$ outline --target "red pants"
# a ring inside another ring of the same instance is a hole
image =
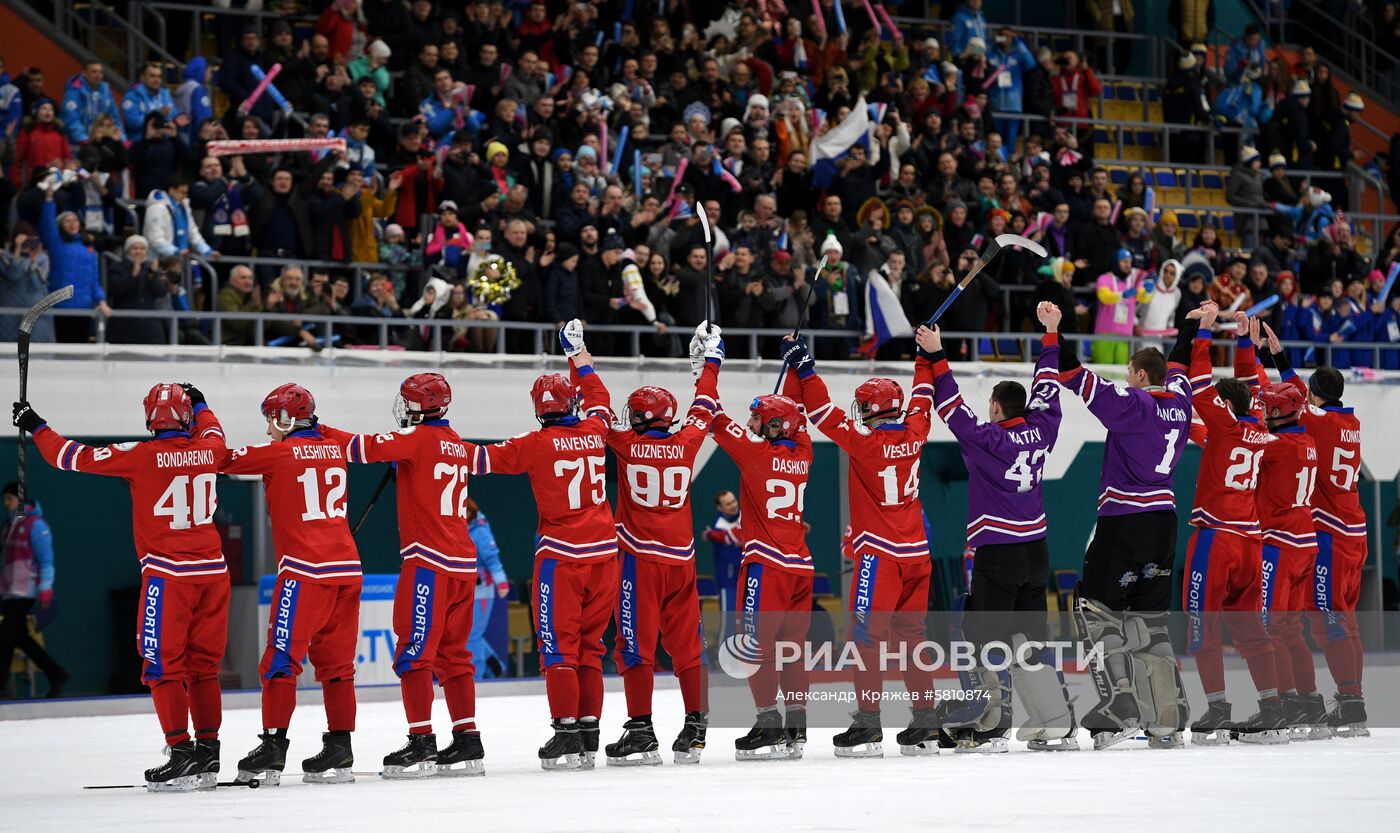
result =
[[[1360,695],[1362,691],[1363,655],[1355,613],[1360,591],[1361,572],[1367,558],[1367,538],[1359,536],[1338,536],[1329,531],[1317,529],[1318,550],[1312,578],[1309,609],[1317,612],[1309,617],[1315,642],[1323,648],[1329,670],[1340,693]]]
[[[295,706],[296,681],[302,672],[301,658],[308,658],[315,668],[315,678],[323,687],[329,731],[350,731],[354,730],[355,708],[353,682],[359,635],[360,580],[347,584],[327,584],[282,574],[275,588],[268,631],[268,643],[258,668],[263,682],[263,716],[265,729],[287,729]]]
[[[1263,606],[1261,541],[1229,532],[1197,527],[1188,543],[1183,598],[1188,618],[1189,649],[1195,656],[1203,687],[1208,695],[1225,692],[1222,646],[1223,613],[1252,614],[1230,616],[1228,620],[1234,645],[1247,664],[1256,687],[1262,697],[1276,695],[1278,684],[1271,641],[1260,616]]]
[[[198,583],[149,574],[143,577],[137,620],[137,647],[143,661],[142,681],[150,688],[157,714],[169,746],[189,739],[189,720],[193,719],[197,738],[216,739],[221,725],[221,696],[217,674],[226,649],[231,583],[226,575],[212,582]]]
[[[884,671],[881,665],[881,643],[898,648],[903,661],[902,676],[915,708],[932,707],[932,703],[921,703],[922,694],[933,691],[933,672],[920,670],[913,660],[913,646],[926,639],[925,619],[927,615],[931,562],[928,558],[887,558],[867,554],[860,558],[853,573],[850,597],[851,616],[848,639],[856,644],[861,660],[853,673],[861,711],[876,712],[880,710]]]
[[[1273,641],[1279,691],[1313,692],[1316,687],[1312,652],[1303,635],[1302,611],[1307,609],[1310,585],[1317,547],[1297,547],[1266,542],[1263,546],[1262,570],[1264,602],[1267,628]]]
[[[673,671],[680,681],[686,712],[708,711],[708,677],[694,562],[664,563],[643,559],[624,551],[622,555],[617,600],[616,618],[615,663],[622,672],[629,716],[651,715],[655,655],[658,638],[671,659]]]
[[[617,600],[618,564],[615,556],[605,559],[585,561],[569,559],[541,558],[536,560],[532,591],[539,652],[552,718],[600,717],[602,702],[602,657],[606,651],[602,639]]]
[[[740,608],[737,614],[737,633],[756,639],[760,659],[759,668],[747,679],[755,704],[760,710],[776,704],[780,681],[787,707],[806,708],[810,673],[801,660],[785,662],[781,670],[777,668],[777,642],[805,646],[811,613],[813,572],[786,570],[755,560],[741,565],[738,581]]]
[[[443,687],[454,731],[474,730],[474,664],[466,646],[471,632],[477,574],[454,574],[435,571],[416,562],[402,564],[395,594],[393,618],[396,641],[394,669],[400,679],[402,696],[410,733],[430,734],[434,676]]]

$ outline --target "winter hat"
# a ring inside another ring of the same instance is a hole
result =
[[[753,94],[748,101],[748,108],[759,107],[767,113],[770,108],[770,102],[767,96],[760,94]]]
[[[1168,209],[1163,212],[1159,220],[1159,225],[1161,224],[1170,223],[1180,228],[1180,221],[1179,217],[1175,211]]]
[[[771,259],[774,264],[778,264],[791,262],[792,258],[792,254],[790,252],[783,250],[779,250],[774,252]]]
[[[403,228],[400,224],[392,223],[386,226],[384,230],[384,236],[386,240],[393,236],[403,237],[406,234]]]
[[[591,158],[596,162],[598,158],[597,150],[592,145],[581,145],[574,155],[575,161],[580,161],[585,158]]]
[[[1132,252],[1126,248],[1120,248],[1117,252],[1115,260],[1117,261],[1121,261],[1125,259],[1131,260],[1133,256]]]
[[[1247,165],[1255,160],[1260,158],[1261,154],[1257,149],[1251,146],[1246,146],[1241,149],[1240,163]]]
[[[1293,84],[1291,91],[1291,95],[1298,97],[1306,97],[1311,95],[1311,89],[1309,84],[1306,80],[1300,79]]]
[[[439,213],[446,211],[451,211],[454,213],[459,213],[459,208],[455,201],[451,200],[444,200],[439,203],[438,208]]]
[[[560,147],[553,150],[550,155],[551,160],[557,163],[561,157],[567,156],[573,159],[573,154],[569,149]]]
[[[1268,161],[1269,169],[1280,168],[1286,168],[1287,166],[1286,158],[1280,153],[1276,152],[1270,154]]]
[[[1193,43],[1190,48],[1191,53],[1199,55],[1205,55],[1209,53],[1209,50],[1205,44],[1197,42],[1199,43]]]
[[[556,245],[554,263],[562,266],[565,262],[571,258],[579,255],[579,251],[577,247],[570,243],[566,242],[561,242]]]
[[[123,254],[128,254],[133,246],[140,245],[145,246],[149,252],[150,247],[149,242],[143,235],[137,234],[132,234],[126,238],[123,244]]]
[[[1325,374],[1319,371],[1313,373],[1308,382],[1309,392],[1321,399],[1328,402],[1340,402],[1344,392],[1344,376],[1334,371]]]
[[[1179,69],[1193,69],[1197,64],[1197,59],[1193,54],[1187,53],[1180,58],[1178,62]]]
[[[834,234],[829,233],[820,246],[820,254],[825,255],[829,252],[835,252],[838,257],[843,253],[843,246]]]
[[[1180,284],[1183,272],[1181,263],[1175,259],[1168,259],[1162,263],[1158,271],[1158,285],[1166,289],[1173,289]],[[1169,266],[1175,266],[1174,282],[1172,286],[1164,286],[1166,269]]]
[[[504,143],[497,141],[493,141],[487,144],[486,153],[486,159],[489,164],[499,154],[504,154],[509,160],[509,151]]]
[[[972,37],[967,44],[967,49],[973,52],[986,52],[986,43],[984,39],[980,37]]]
[[[940,48],[939,41],[933,37],[927,37],[923,44],[925,49],[936,49]]]
[[[1355,112],[1362,112],[1365,108],[1365,103],[1361,96],[1355,92],[1351,92],[1345,98],[1343,102],[1344,109]]]
[[[720,131],[716,134],[718,139],[726,139],[732,132],[741,128],[741,124],[738,119],[731,117],[727,117],[721,122]]]
[[[604,251],[611,250],[624,250],[626,247],[624,239],[615,230],[611,228],[603,235],[600,246],[600,250]]]
[[[959,69],[954,63],[945,61],[940,66],[942,74],[945,78],[949,76],[954,76],[959,73]]]
[[[390,47],[382,40],[376,39],[368,45],[367,52],[372,56],[382,60],[388,59],[392,53]]]
[[[1330,203],[1332,199],[1332,195],[1318,187],[1311,187],[1308,191],[1308,200],[1310,205],[1315,208],[1319,208],[1326,203]]]

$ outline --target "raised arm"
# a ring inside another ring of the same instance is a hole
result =
[[[1214,389],[1210,351],[1211,347],[1211,331],[1219,311],[1214,303],[1207,302],[1199,309],[1190,311],[1187,317],[1188,322],[1194,320],[1199,323],[1199,332],[1193,343],[1189,373],[1193,405],[1209,433],[1229,426],[1236,422],[1235,416]]]
[[[815,371],[815,362],[804,339],[800,337],[786,336],[782,343],[782,353],[786,367],[795,372],[798,383],[798,393],[811,423],[841,448],[849,451],[857,433],[856,426],[845,411],[831,402],[826,384]]]
[[[127,478],[134,476],[139,468],[138,461],[129,452],[138,447],[138,443],[121,443],[99,447],[93,447],[64,437],[48,426],[47,422],[35,412],[29,402],[16,402],[13,409],[13,425],[32,434],[35,444],[46,461],[59,470],[72,471]]]

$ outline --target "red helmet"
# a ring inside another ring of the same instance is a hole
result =
[[[806,422],[796,402],[784,395],[768,394],[754,398],[750,406],[750,412],[760,420],[760,433],[767,429],[772,435],[763,434],[771,439],[784,438],[792,438],[801,430]]]
[[[292,425],[299,421],[314,419],[315,401],[310,392],[303,387],[294,383],[285,383],[269,393],[262,403],[261,411],[264,416],[276,420],[279,424]]]
[[[451,389],[444,376],[433,372],[413,374],[400,385],[399,400],[395,404],[395,415],[401,426],[406,427],[426,419],[438,418],[445,414],[451,402]]]
[[[853,409],[863,421],[875,417],[895,415],[903,408],[904,396],[901,386],[890,378],[872,378],[863,383],[856,389]]]
[[[152,387],[143,400],[143,409],[146,416],[146,426],[150,431],[169,430],[188,430],[193,422],[193,406],[189,397],[179,384],[169,383],[161,383]]]
[[[1295,385],[1284,383],[1275,383],[1260,391],[1258,399],[1267,420],[1296,420],[1305,403],[1305,394]]]
[[[674,423],[677,410],[677,399],[666,389],[656,386],[644,386],[634,391],[627,399],[627,421],[632,428],[646,430],[652,423],[662,423],[667,427]]]
[[[542,420],[546,417],[571,415],[576,412],[579,393],[576,387],[567,376],[555,373],[542,375],[535,380],[530,393],[537,419]]]

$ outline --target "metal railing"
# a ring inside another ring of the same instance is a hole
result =
[[[1348,3],[1344,4],[1342,19],[1338,19],[1321,3],[1294,4],[1291,9],[1271,0],[1246,0],[1246,4],[1263,24],[1271,39],[1278,44],[1310,43],[1331,64],[1356,78],[1358,82],[1387,100],[1394,101],[1394,91],[1389,89],[1389,80],[1384,78],[1380,60],[1385,54],[1378,45],[1375,26],[1364,7],[1359,9]],[[1298,14],[1305,7],[1306,15]]]
[[[531,333],[531,349],[526,353],[508,353],[505,338],[496,338],[495,356],[544,356],[557,352],[556,326],[548,323],[477,320],[386,318],[251,312],[189,312],[173,310],[112,310],[112,319],[155,319],[171,323],[169,346],[179,346],[179,323],[207,319],[213,326],[212,350],[244,346],[267,347],[264,327],[267,323],[294,322],[317,325],[319,338],[324,338],[328,345],[322,355],[333,359],[336,349],[332,343],[336,328],[375,329],[378,351],[393,346],[389,331],[428,327],[433,331],[425,350],[406,351],[407,355],[424,356],[432,353],[438,366],[451,354],[445,349],[444,330],[457,329]],[[944,331],[944,341],[962,340],[968,348],[967,361],[996,360],[1031,360],[1042,337],[1040,333]],[[1320,342],[1289,340],[1280,342],[1285,349],[1315,350],[1319,365],[1331,363],[1333,350],[1371,351],[1374,367],[1380,367],[1383,354],[1400,353],[1400,343],[1372,342]],[[779,365],[781,360],[760,358],[760,339],[776,339],[790,334],[786,329],[724,328],[725,340],[732,346],[743,340],[752,358],[728,360],[758,368]],[[1173,341],[1174,337],[1065,333],[1061,338],[1075,345],[1096,341],[1127,342],[1130,353],[1144,346],[1158,346]],[[642,339],[657,336],[657,329],[649,326],[588,324],[588,331],[628,336],[630,354],[640,362],[649,358],[642,355]],[[222,324],[243,321],[254,323],[252,345],[221,345]],[[50,313],[58,317],[97,319],[96,347],[104,351],[112,344],[105,339],[105,319],[94,310],[55,308]],[[861,335],[852,330],[803,330],[814,350],[830,338],[849,345]],[[1232,364],[1237,338],[1217,338],[1214,344],[1225,349],[1225,365]],[[29,310],[22,307],[0,307],[0,315],[21,316]],[[991,356],[984,355],[982,341],[991,342]],[[1004,353],[1000,348],[1005,344],[1015,344]]]
[[[176,58],[166,50],[164,44],[156,41],[148,33],[101,0],[85,0],[84,8],[78,9],[75,4],[64,2],[53,2],[54,25],[62,32],[84,47],[92,56],[113,62],[112,68],[119,77],[114,79],[128,85],[135,84],[144,63],[152,60],[176,66],[183,64],[183,58]],[[139,7],[139,3],[131,3],[132,7]],[[115,36],[108,31],[115,30]]]
[[[186,14],[190,19],[190,45],[198,54],[207,31],[206,20],[226,17],[243,19],[254,18],[263,27],[268,19],[283,19],[294,25],[312,26],[315,22],[315,16],[282,13],[274,8],[261,8],[255,9],[203,6],[165,2],[132,2],[131,6],[133,22],[144,30],[152,32],[155,39],[162,44],[167,43],[169,28],[167,17],[169,13]]]

